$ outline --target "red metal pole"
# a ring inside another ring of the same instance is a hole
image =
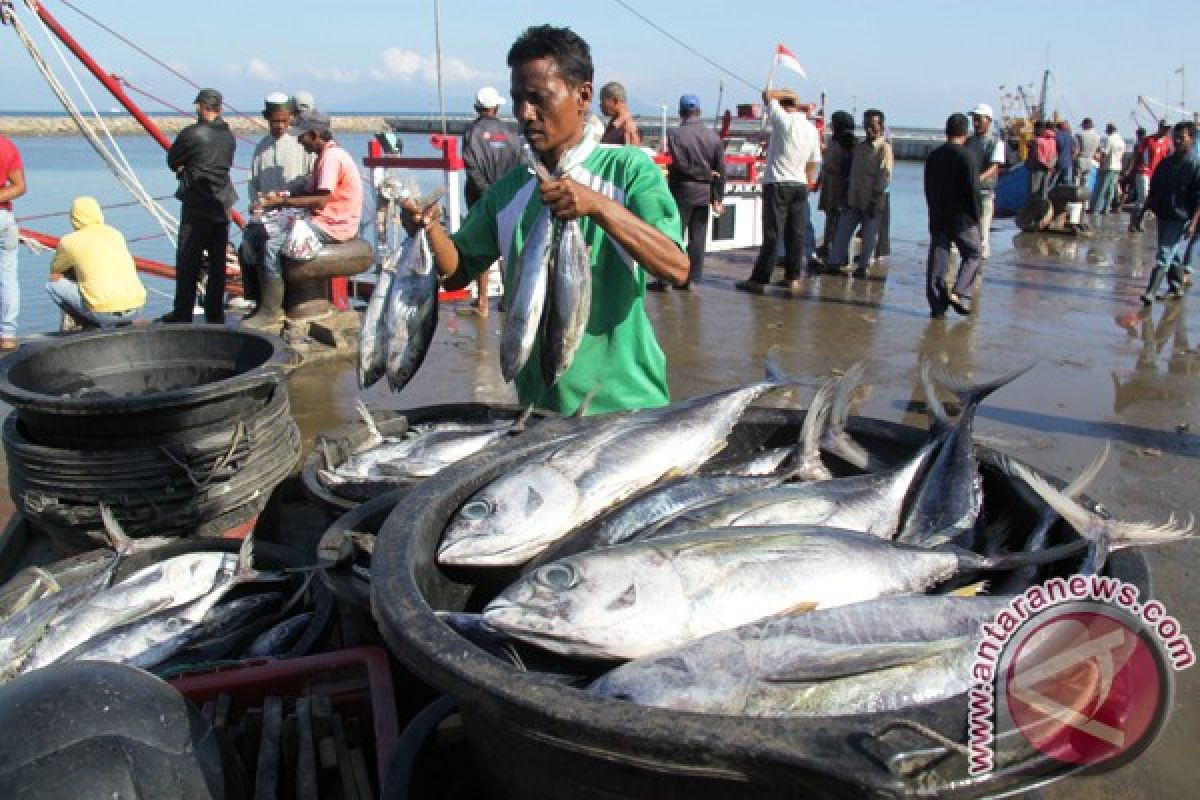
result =
[[[40,3],[34,3],[33,8],[38,15],[51,30],[149,133],[164,149],[169,149],[171,143],[153,121],[128,97],[114,77],[107,73],[103,69]]]
[[[106,72],[39,2],[31,5],[37,14],[50,29],[105,87],[165,150],[169,150],[171,142],[158,127],[123,90],[113,75]],[[240,228],[244,228],[245,222],[242,216],[235,210],[230,209],[231,218]]]

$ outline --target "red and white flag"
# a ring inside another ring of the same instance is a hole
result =
[[[778,44],[776,49],[775,60],[776,65],[792,70],[799,74],[802,78],[807,78],[807,75],[794,53],[783,44]]]

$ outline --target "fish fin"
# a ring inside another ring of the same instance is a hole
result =
[[[254,550],[254,536],[252,532],[251,534],[245,537],[238,552],[235,581],[240,582],[253,579],[258,576],[258,572],[253,568]]]
[[[824,382],[818,389],[811,402],[802,424],[799,442],[801,460],[819,462],[819,441],[822,430],[831,413],[831,401],[837,382],[831,379]]]
[[[784,371],[778,361],[779,349],[779,345],[772,345],[767,352],[764,361],[766,380],[771,383],[785,384],[794,382]]]
[[[813,611],[817,609],[819,605],[816,601],[802,601],[786,609],[780,611],[770,616],[776,617],[787,616],[805,613]]]
[[[1103,518],[1098,514],[1085,508],[1075,500],[1053,487],[1049,483],[1029,469],[1014,460],[1011,464],[1014,473],[1032,489],[1085,539],[1111,550],[1116,550],[1126,547],[1169,543],[1192,537],[1195,519],[1191,512],[1187,514],[1185,523],[1177,525],[1174,513],[1162,524],[1124,522]]]
[[[525,431],[529,420],[531,419],[534,409],[534,405],[530,403],[523,411],[517,419],[513,423],[509,431],[510,434],[520,433]]]
[[[1078,498],[1092,482],[1100,472],[1106,461],[1111,449],[1110,442],[1105,441],[1101,451],[1080,473],[1075,479],[1062,490],[1063,494],[1070,498]]]
[[[922,385],[926,398],[927,409],[932,417],[931,426],[931,431],[947,430],[953,427],[953,423],[949,418],[944,406],[937,395],[937,388],[933,378],[933,370],[931,362],[923,360],[920,366],[920,376]]]
[[[989,581],[980,581],[956,588],[946,593],[948,595],[962,597],[972,597],[986,595],[989,588]]]
[[[106,534],[118,558],[124,558],[136,550],[136,545],[133,539],[126,534],[111,509],[105,503],[99,503],[99,510],[100,516]]]
[[[603,387],[603,383],[598,381],[584,396],[576,410],[572,416],[578,418],[586,416],[588,408],[591,402],[598,394]]]
[[[371,448],[377,446],[383,442],[384,438],[379,430],[372,414],[364,402],[360,398],[355,401],[356,410],[366,426],[368,433],[367,441],[356,450],[356,452],[361,452]]]
[[[817,682],[851,676],[914,663],[969,645],[969,637],[957,637],[927,642],[915,642],[867,643],[859,645],[831,645],[828,652],[822,653],[820,644],[800,655],[801,663],[780,665],[765,673],[762,680],[775,683]]]

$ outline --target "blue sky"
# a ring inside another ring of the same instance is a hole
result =
[[[1192,55],[1200,25],[1200,5],[1191,1],[1161,8],[1152,28],[1136,3],[1097,2],[1084,5],[1018,0],[1006,3],[896,2],[849,3],[760,0],[754,3],[718,3],[701,0],[626,0],[633,7],[733,75],[728,75],[664,36],[614,0],[548,3],[543,0],[442,0],[441,23],[447,109],[467,111],[475,89],[487,82],[507,91],[506,49],[522,28],[545,22],[571,26],[592,44],[598,84],[617,79],[626,85],[636,111],[649,114],[686,92],[699,94],[708,112],[715,108],[719,82],[724,81],[723,106],[756,99],[755,86],[765,82],[777,42],[793,49],[809,73],[808,81],[786,72],[778,78],[813,100],[825,89],[831,109],[881,107],[893,125],[939,126],[948,113],[985,101],[999,108],[1002,94],[1023,83],[1037,91],[1043,69],[1052,68],[1050,105],[1073,122],[1088,114],[1099,122],[1114,121],[1128,134],[1138,94],[1180,103],[1182,65],[1191,108],[1200,107],[1200,60]],[[152,3],[141,0],[71,0],[82,9],[201,84],[218,86],[233,107],[254,110],[268,91],[310,89],[327,110],[437,111],[434,65],[433,0],[341,0],[319,4],[297,0],[207,0],[203,3]],[[43,3],[93,54],[100,63],[141,90],[188,108],[194,90],[57,0]],[[10,29],[0,34],[5,66],[0,82],[0,110],[56,110],[60,108]],[[60,72],[58,61],[39,34],[39,40]],[[115,105],[96,91],[100,108]],[[147,110],[166,110],[146,99]]]

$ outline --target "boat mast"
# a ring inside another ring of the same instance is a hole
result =
[[[1046,107],[1050,70],[1046,69],[1043,74],[1043,78],[1036,112],[1034,118],[1034,122],[1047,120]]]

